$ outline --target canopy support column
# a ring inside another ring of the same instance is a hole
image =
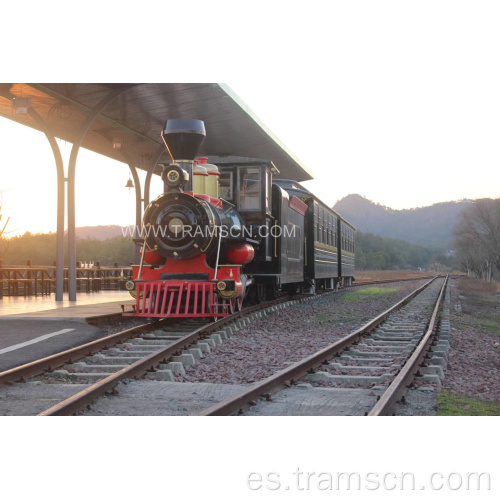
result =
[[[136,220],[134,234],[136,234],[136,237],[141,237],[142,235],[141,225],[142,221],[142,195],[140,180],[136,167],[129,162],[128,165],[132,175],[135,188],[136,206]],[[135,264],[138,264],[140,260],[140,247],[137,245],[135,245]]]
[[[88,116],[81,128],[79,134],[72,147],[69,163],[68,172],[68,273],[69,281],[68,279],[69,301],[76,301],[76,238],[75,215],[75,180],[76,162],[79,150],[85,136],[94,121],[110,102],[134,86],[129,86],[117,89],[101,100]]]
[[[56,272],[55,301],[63,301],[64,279],[64,227],[65,205],[65,183],[63,162],[61,152],[56,140],[49,127],[34,109],[31,106],[27,111],[39,125],[46,136],[49,142],[53,152],[56,164],[57,172],[57,191],[58,195],[57,202],[57,227],[56,258]]]
[[[54,135],[49,126],[31,105],[27,111],[37,123],[49,142],[53,153],[56,164],[57,178],[57,231],[56,254],[56,301],[63,301],[64,272],[64,225],[65,205],[64,166],[60,149]],[[11,101],[17,97],[8,91],[2,91],[0,95],[5,98]]]

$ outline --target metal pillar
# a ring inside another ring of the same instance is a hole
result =
[[[135,190],[136,204],[136,225],[135,230],[136,238],[141,236],[142,210],[142,205],[141,186],[139,177],[137,171],[136,167],[129,163],[128,164],[129,168],[131,172],[133,178]],[[138,264],[140,260],[140,247],[136,244],[135,253],[135,264]]]
[[[64,166],[60,149],[50,127],[45,122],[35,109],[30,106],[28,112],[40,127],[42,132],[46,135],[53,152],[56,164],[58,193],[57,206],[57,227],[56,258],[56,301],[63,301],[64,272],[64,219],[65,199],[64,184],[65,180],[64,175]],[[1,92],[2,96],[12,101],[16,96],[8,92]]]
[[[69,278],[68,282],[69,298],[70,301],[76,301],[76,238],[75,215],[75,181],[76,161],[80,147],[87,132],[94,121],[110,102],[131,88],[135,85],[117,89],[101,100],[88,116],[81,128],[78,136],[73,145],[70,157],[68,171],[68,270]]]
[[[56,140],[49,127],[34,109],[31,106],[27,111],[39,125],[46,136],[49,142],[53,152],[56,164],[57,172],[57,189],[58,193],[57,204],[57,227],[56,258],[56,280],[55,301],[63,301],[64,277],[64,229],[65,189],[64,167],[61,152]]]
[[[168,150],[163,146],[160,147],[158,155],[154,158],[152,162],[149,166],[146,177],[144,187],[144,207],[149,206],[150,198],[150,186],[153,173],[156,166],[164,152]]]

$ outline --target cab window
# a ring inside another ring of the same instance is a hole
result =
[[[260,210],[261,206],[261,190],[260,169],[247,167],[239,169],[239,208],[242,210]]]
[[[222,172],[219,178],[219,184],[220,188],[219,193],[220,193],[220,197],[228,201],[233,199],[233,188],[232,190],[233,182],[232,183],[233,176],[233,172]]]

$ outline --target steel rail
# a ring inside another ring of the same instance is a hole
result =
[[[448,283],[448,276],[446,276],[436,303],[427,329],[423,337],[413,353],[396,377],[383,394],[369,413],[368,416],[380,416],[388,414],[393,404],[398,401],[407,387],[412,382],[422,363],[430,347],[438,322],[438,316],[444,298],[446,287]]]
[[[413,278],[400,278],[380,280],[355,281],[351,286],[351,287],[371,285],[374,284],[385,284],[395,282],[397,282],[414,281],[426,279],[430,279],[434,276],[421,276],[423,277]]]
[[[166,318],[158,322],[135,326],[105,337],[29,363],[10,369],[0,373],[0,386],[13,383],[17,381],[24,381],[30,377],[37,376],[78,360],[138,336],[148,331],[156,329],[170,318]],[[288,297],[250,307],[220,320],[200,328],[184,339],[189,338],[188,345],[205,335],[236,319],[240,318],[248,314],[286,302],[294,300],[298,300],[311,296],[297,295],[292,297]],[[90,318],[93,324],[100,324],[113,322],[121,317],[121,313],[104,315]],[[183,349],[182,341],[179,341],[169,346],[178,351]],[[144,362],[148,364],[152,363],[148,356],[136,363]],[[318,297],[324,295],[318,293]],[[135,363],[128,368],[135,366]]]
[[[123,315],[120,311],[116,313],[112,313],[101,315],[97,315],[86,318],[87,323],[96,326],[112,324],[124,319]],[[355,282],[349,287],[341,288],[340,291],[348,291],[351,287],[365,286],[377,284],[386,284],[395,282],[415,281],[434,278],[431,276],[424,276],[417,278],[407,278],[383,280],[365,281]],[[323,295],[323,292],[316,294],[319,296]],[[333,290],[329,290],[324,293],[333,292]],[[130,317],[126,319],[134,319]]]
[[[42,374],[47,371],[51,371],[59,367],[113,346],[135,337],[147,331],[155,329],[170,318],[166,318],[159,322],[136,326],[108,336],[32,362],[10,369],[0,373],[0,386]],[[91,317],[86,319],[88,323],[97,326],[104,324],[111,324],[123,318],[122,313],[110,313],[112,314]],[[285,301],[298,299],[305,296],[298,296],[290,297],[271,302],[267,302],[259,305],[258,309],[246,308],[238,314],[248,314],[257,310],[275,305]],[[227,321],[231,321],[237,317],[232,315]],[[223,323],[217,322],[217,326]],[[324,294],[318,294],[319,297]]]
[[[157,322],[138,325],[82,345],[67,350],[5,371],[0,373],[0,386],[27,379],[55,369],[118,344],[155,329],[168,322],[172,318],[166,318]],[[250,308],[246,308],[239,312],[213,323],[206,325],[206,329],[211,328],[210,332],[224,324],[252,312],[288,301],[300,299],[305,296],[296,296],[292,298],[283,298],[270,302],[266,302]],[[99,325],[111,323],[123,318],[122,313],[113,313],[108,315],[96,316],[88,318],[88,322],[93,325]]]
[[[154,371],[157,364],[166,363],[173,356],[210,333],[219,329],[224,325],[254,312],[290,301],[304,299],[306,296],[296,296],[291,298],[284,298],[260,304],[247,308],[214,322],[203,326],[160,350],[156,351],[124,368],[99,381],[85,389],[39,414],[39,416],[54,416],[71,415],[89,405],[97,398],[112,390],[117,383],[122,380],[140,377],[149,371]]]
[[[270,394],[298,380],[308,373],[312,372],[351,345],[360,340],[362,336],[371,331],[384,321],[388,316],[405,305],[438,278],[436,276],[376,317],[357,330],[329,346],[302,360],[297,362],[261,381],[255,383],[239,393],[216,404],[199,414],[203,416],[214,416],[231,415],[252,405],[262,396],[269,398]]]

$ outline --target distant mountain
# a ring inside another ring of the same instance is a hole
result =
[[[337,202],[333,208],[362,232],[399,239],[424,246],[445,249],[450,247],[452,236],[452,231],[458,215],[464,207],[469,204],[470,200],[445,202],[415,209],[397,210],[375,203],[357,194],[350,194]],[[106,226],[89,226],[76,228],[77,238],[88,239],[104,240],[123,235],[121,225],[108,225]]]
[[[118,225],[108,225],[104,226],[94,226],[76,227],[76,234],[77,238],[86,239],[94,239],[102,241],[107,239],[112,238],[119,236],[123,236],[122,227]]]
[[[469,204],[470,200],[457,201],[438,203],[430,206],[412,209],[396,210],[373,202],[357,194],[350,194],[337,202],[333,208],[360,231],[403,240],[428,247],[446,248],[450,246],[452,237],[452,232],[458,216],[462,209]]]

